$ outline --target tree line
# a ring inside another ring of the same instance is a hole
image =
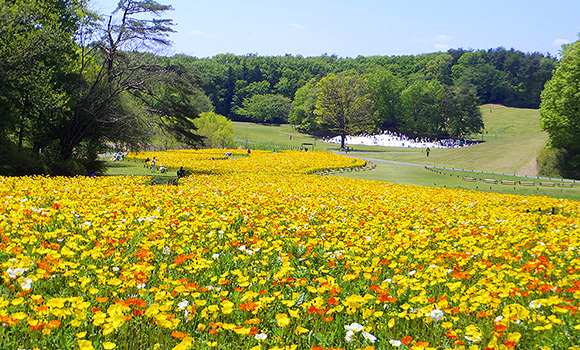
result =
[[[540,154],[538,158],[538,170],[540,174],[547,176],[580,179],[580,40],[563,46],[561,61],[553,76],[546,84],[541,96],[542,100],[540,108],[541,124],[542,129],[549,135],[547,146]]]
[[[199,71],[204,80],[202,87],[212,102],[216,112],[232,120],[271,123],[291,123],[305,132],[317,135],[340,134],[316,113],[316,103],[320,100],[319,91],[324,78],[332,74],[360,79],[374,106],[372,123],[365,123],[366,128],[352,128],[358,130],[385,129],[394,130],[413,136],[444,137],[470,135],[483,129],[483,122],[477,106],[486,103],[495,103],[513,107],[538,108],[540,103],[540,95],[546,81],[550,79],[558,61],[555,57],[538,53],[525,53],[513,49],[508,50],[501,48],[474,51],[461,49],[411,56],[381,56],[346,58],[325,55],[317,57],[287,56],[264,57],[254,54],[244,55],[223,54],[208,58],[198,58],[178,54],[170,59],[181,65]]]
[[[297,90],[314,80],[319,80],[330,73],[348,72],[358,74],[370,74],[380,69],[388,70],[404,84],[403,89],[417,81],[424,80],[436,80],[445,86],[470,86],[475,90],[478,104],[493,103],[522,108],[538,108],[540,104],[540,95],[546,81],[550,78],[558,62],[556,58],[542,53],[525,53],[513,49],[507,50],[501,47],[496,49],[478,50],[453,49],[446,52],[433,53],[411,56],[380,56],[348,58],[340,58],[336,56],[303,57],[290,55],[271,57],[265,57],[254,54],[244,55],[223,54],[208,58],[199,58],[181,55],[176,55],[171,59],[185,66],[193,67],[200,72],[206,80],[202,87],[214,104],[216,112],[234,120],[247,120],[247,115],[243,113],[243,102],[255,95],[279,95],[293,101]]]

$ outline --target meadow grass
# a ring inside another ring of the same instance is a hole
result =
[[[531,172],[528,166],[535,163],[536,156],[545,144],[547,137],[539,128],[539,112],[535,110],[500,107],[489,105],[485,105],[481,107],[485,122],[487,134],[472,135],[472,139],[483,140],[480,144],[473,146],[457,149],[433,149],[428,158],[423,149],[408,149],[402,152],[400,148],[377,148],[370,158],[426,165],[457,168],[461,169],[525,175],[537,175],[532,167]],[[356,151],[350,154],[356,156],[361,154],[356,146]],[[364,154],[368,154],[368,150],[364,148]],[[494,134],[497,129],[498,135]]]
[[[142,162],[129,159],[120,162],[116,161],[106,160],[107,170],[106,175],[113,176],[128,176],[132,175],[139,176],[146,176],[151,177],[151,181],[160,184],[166,184],[176,178],[176,173],[175,169],[168,168],[168,173],[160,173],[158,165],[156,172],[151,172],[151,168]]]

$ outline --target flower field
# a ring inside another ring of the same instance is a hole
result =
[[[526,197],[402,185],[302,174],[348,160],[317,152],[262,154],[252,152],[252,156],[238,159],[188,161],[185,156],[168,155],[166,166],[210,167],[182,180],[178,186],[149,186],[145,177],[52,178],[32,177],[0,178],[0,263],[2,281],[0,295],[0,349],[289,349],[325,350],[336,349],[579,349],[580,339],[580,202],[538,197]]]
[[[233,172],[238,173],[262,173],[266,172],[278,174],[282,173],[309,174],[331,169],[351,167],[361,167],[365,165],[365,161],[346,157],[332,153],[322,152],[284,151],[277,153],[254,149],[248,157],[239,157],[247,155],[247,151],[238,149],[222,150],[204,149],[200,150],[176,150],[168,152],[150,152],[130,153],[127,157],[138,160],[156,157],[159,165],[163,164],[167,167],[176,168],[183,166],[190,169],[195,174],[220,174]],[[233,155],[232,159],[225,156],[228,152]]]

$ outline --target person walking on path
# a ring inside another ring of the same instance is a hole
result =
[[[426,149],[426,154],[428,158],[429,156],[430,149],[428,146]]]
[[[152,173],[155,172],[156,168],[156,162],[157,162],[155,157],[154,156],[151,162],[152,166],[151,164],[151,171]]]

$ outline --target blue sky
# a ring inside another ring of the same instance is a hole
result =
[[[261,56],[300,55],[307,57],[325,54],[346,57],[384,55],[391,56],[408,55],[444,51],[450,48],[483,49],[502,47],[528,52],[536,52],[558,54],[562,44],[576,41],[580,32],[580,0],[413,0],[385,1],[373,0],[252,0],[240,1],[208,0],[202,1],[186,0],[158,1],[163,4],[171,4],[175,9],[164,16],[174,20],[176,33],[170,36],[174,46],[164,53],[170,55],[181,53],[198,57],[211,57],[218,54],[229,53],[240,55],[255,53]],[[109,14],[115,7],[119,0],[91,0],[92,8],[104,14]]]

